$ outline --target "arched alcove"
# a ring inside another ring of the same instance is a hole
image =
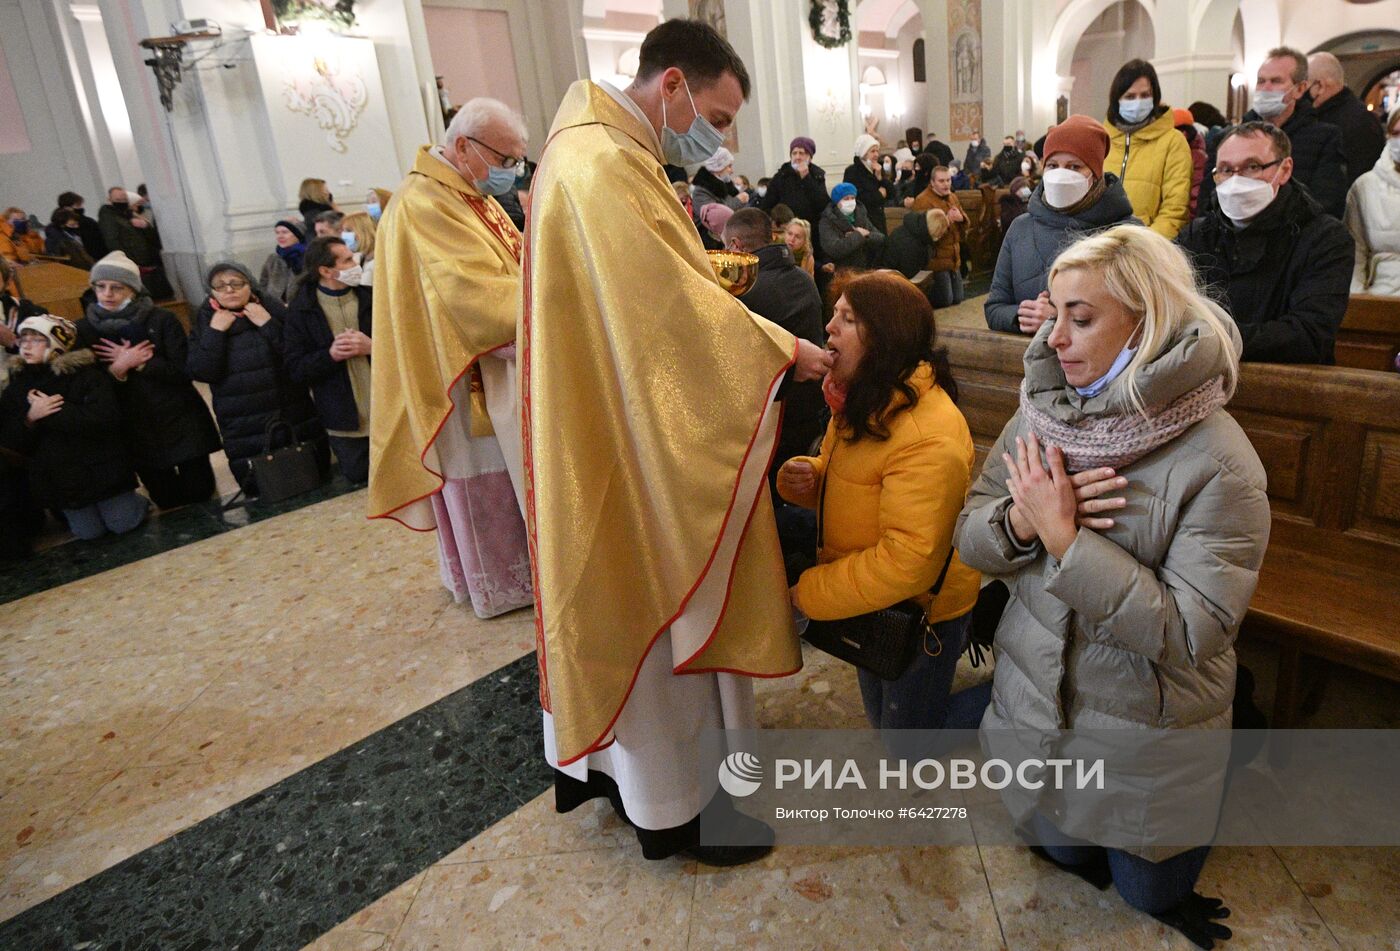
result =
[[[881,140],[882,148],[893,150],[904,135],[905,126],[924,124],[923,118],[927,113],[926,77],[924,69],[923,19],[915,0],[862,0],[854,14],[859,74],[863,76],[876,66],[886,81],[881,85],[862,83],[860,89],[860,106],[867,128]]]
[[[1113,76],[1124,63],[1134,58],[1151,59],[1155,50],[1155,31],[1150,13],[1138,0],[1118,0],[1105,8],[1084,30],[1077,40],[1071,57],[1069,75],[1074,77],[1070,100],[1070,112],[1100,117],[1105,114],[1109,89]]]

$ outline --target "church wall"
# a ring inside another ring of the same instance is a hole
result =
[[[518,111],[524,111],[512,42],[510,15],[504,10],[476,10],[425,4],[423,10],[435,74],[443,75],[452,105],[460,105],[473,97],[486,96],[500,100]]]

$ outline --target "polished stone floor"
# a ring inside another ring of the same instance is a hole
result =
[[[1182,937],[1013,847],[909,848],[781,848],[756,866],[716,871],[678,860],[647,864],[610,809],[593,804],[565,817],[554,814],[539,746],[529,611],[482,622],[450,599],[438,580],[433,538],[363,518],[364,492],[350,492],[17,598],[0,607],[0,947],[7,948],[656,948],[1191,947]],[[1215,849],[1200,884],[1234,908],[1232,948],[1400,948],[1400,849]],[[811,652],[800,675],[758,686],[764,726],[856,728],[863,724],[852,671]],[[1336,670],[1309,725],[1400,728],[1400,687],[1357,674]],[[1266,648],[1244,644],[1267,710],[1274,661]],[[987,675],[964,668],[959,687]]]

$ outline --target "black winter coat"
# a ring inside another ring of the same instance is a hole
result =
[[[1005,147],[993,158],[993,177],[988,181],[992,184],[1007,188],[1014,179],[1021,176],[1021,166],[1025,153],[1012,147]]]
[[[303,218],[305,242],[309,244],[316,236],[314,228],[314,219],[323,212],[334,210],[331,205],[304,198],[299,204],[298,209]]]
[[[1371,170],[1385,147],[1386,135],[1380,118],[1368,110],[1362,102],[1350,88],[1344,87],[1320,106],[1314,106],[1313,114],[1321,122],[1336,126],[1342,132],[1342,148],[1347,170],[1347,189],[1363,174]]]
[[[135,489],[137,484],[122,435],[120,407],[115,382],[90,349],[81,349],[60,355],[49,363],[31,366],[11,357],[9,383],[0,394],[0,444],[26,458],[32,494],[39,505],[62,509],[79,509]],[[29,426],[24,420],[29,409],[27,394],[32,390],[65,398],[62,410]]]
[[[283,331],[283,350],[286,367],[292,380],[311,386],[316,409],[325,427],[330,430],[351,431],[359,428],[359,415],[348,371],[343,362],[334,360],[329,353],[334,337],[317,297],[317,282],[308,280],[293,296]],[[358,322],[360,331],[372,337],[372,288],[363,286],[350,289],[358,298]]]
[[[187,368],[192,377],[211,386],[214,409],[228,459],[242,460],[263,451],[268,423],[277,417],[291,425],[302,439],[319,439],[325,434],[305,383],[293,383],[283,361],[283,333],[287,315],[286,307],[276,300],[261,300],[271,317],[262,327],[241,316],[225,332],[210,328],[216,307],[207,299],[196,316],[190,335]],[[279,428],[272,447],[279,448],[288,443],[288,434]]]
[[[1243,360],[1308,364],[1334,364],[1334,341],[1347,307],[1354,252],[1354,240],[1340,221],[1324,213],[1307,190],[1290,182],[1284,185],[1275,199],[1248,227],[1238,232],[1220,210],[1217,199],[1179,234],[1176,242],[1190,255],[1201,279],[1234,318],[1243,337]]]
[[[750,310],[777,324],[796,336],[820,346],[824,344],[822,300],[812,277],[797,265],[785,244],[770,244],[755,251],[760,261],[756,284],[740,299]],[[799,382],[791,381],[783,390],[784,412],[774,463],[775,468],[791,457],[807,453],[811,445],[825,430],[824,402],[819,381]]]
[[[86,318],[78,322],[78,347],[91,347],[100,340],[139,342],[150,340],[156,354],[139,370],[132,371],[117,387],[127,445],[137,470],[170,468],[208,455],[221,449],[217,430],[206,404],[194,387],[186,368],[188,357],[188,341],[182,325],[172,312],[154,306],[149,297],[141,296],[120,313],[106,312],[94,303],[87,308]]]
[[[912,279],[917,273],[927,268],[935,242],[930,238],[926,212],[912,211],[905,215],[901,225],[889,234],[884,251],[884,266],[896,270],[906,278]]]
[[[937,164],[945,167],[951,165],[954,160],[954,154],[949,146],[938,140],[934,139],[924,143],[922,152],[933,155],[937,160]]]
[[[1293,163],[1292,181],[1301,182],[1324,212],[1340,220],[1344,212],[1346,195],[1352,180],[1348,175],[1342,145],[1342,134],[1338,127],[1318,120],[1309,96],[1297,101],[1292,117],[1280,127],[1290,140]],[[1215,186],[1210,171],[1215,167],[1219,141],[1217,137],[1214,142],[1208,141],[1207,174],[1203,177],[1197,205],[1197,215],[1206,206],[1207,198],[1214,196]],[[1264,121],[1255,111],[1249,110],[1241,121]],[[1362,172],[1369,171],[1368,165]]]
[[[845,169],[843,181],[854,186],[857,191],[857,201],[864,207],[869,218],[877,230],[885,232],[887,227],[884,208],[887,199],[880,192],[880,188],[885,187],[887,192],[891,188],[871,172],[861,161],[857,160]]]
[[[830,203],[830,196],[826,184],[824,169],[814,164],[809,165],[809,174],[804,178],[793,169],[790,163],[785,163],[770,180],[766,194],[758,203],[758,207],[769,212],[779,204],[785,204],[791,209],[796,217],[802,218],[811,224],[813,248],[817,262],[821,263],[827,260],[822,251],[818,223],[823,212]]]

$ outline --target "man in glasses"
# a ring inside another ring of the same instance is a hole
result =
[[[1287,363],[1334,364],[1334,341],[1347,306],[1354,251],[1354,242],[1342,223],[1324,212],[1308,190],[1293,181],[1295,167],[1289,138],[1279,126],[1264,122],[1247,122],[1227,129],[1217,148],[1216,163],[1209,176],[1215,185],[1214,201],[1178,235],[1177,242],[1190,256],[1204,285],[1224,290],[1222,304],[1233,316],[1243,336],[1245,360]]]
[[[443,581],[459,602],[469,599],[477,615],[487,618],[533,602],[521,498],[520,421],[515,381],[515,340],[520,291],[523,238],[496,198],[515,187],[517,166],[524,160],[527,134],[522,118],[500,101],[478,97],[460,106],[440,146],[421,148],[409,175],[382,212],[376,236],[374,410],[371,420],[370,517],[390,517],[416,530],[437,530]]]

